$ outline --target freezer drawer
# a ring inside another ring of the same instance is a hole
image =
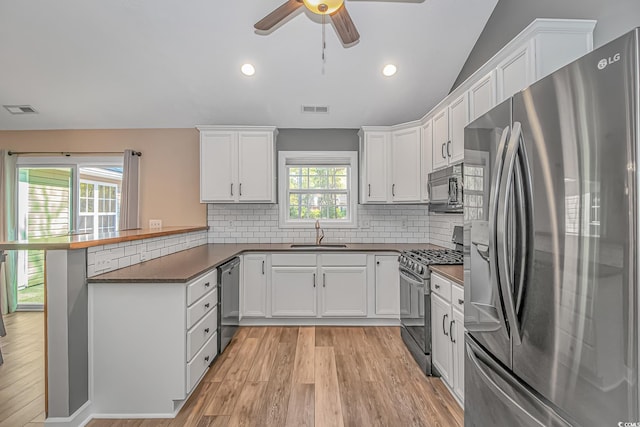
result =
[[[532,393],[479,346],[470,336],[466,334],[465,340],[465,427],[507,426],[534,427],[567,427],[572,425]]]

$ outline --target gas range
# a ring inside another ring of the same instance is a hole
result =
[[[425,279],[429,278],[429,265],[455,265],[463,264],[463,251],[444,249],[424,249],[422,250],[411,250],[403,251],[399,258],[400,268],[406,271],[410,271],[421,278]]]

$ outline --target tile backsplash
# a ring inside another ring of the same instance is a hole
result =
[[[282,228],[278,227],[279,217],[278,204],[209,204],[207,210],[209,231],[208,236],[208,243],[258,243],[315,242],[315,231],[312,225],[307,228]],[[337,242],[354,243],[418,243],[429,242],[429,222],[428,207],[424,205],[358,205],[358,228],[323,228],[325,232],[325,243]],[[368,222],[369,228],[362,228]]]
[[[455,246],[452,242],[453,226],[463,226],[463,214],[441,214],[433,213],[429,215],[429,243],[430,243],[453,249]]]
[[[141,262],[143,257],[145,261],[149,260],[206,244],[207,244],[207,231],[199,231],[189,233],[139,240],[114,244],[92,247],[88,248],[87,259],[87,276],[89,277],[137,264]]]

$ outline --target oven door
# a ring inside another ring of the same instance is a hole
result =
[[[401,269],[400,271],[401,323],[403,327],[424,354],[430,354],[431,350],[431,330],[430,325],[427,319],[430,319],[430,304],[428,300],[430,296],[429,286],[429,282],[418,277],[407,271]]]

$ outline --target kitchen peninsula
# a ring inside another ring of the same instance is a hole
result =
[[[89,367],[88,344],[89,339],[87,278],[97,272],[113,270],[142,261],[204,244],[206,240],[207,227],[203,226],[167,227],[161,229],[131,230],[105,233],[61,236],[24,241],[0,242],[0,260],[6,251],[45,250],[45,365],[47,422],[59,420],[62,425],[74,419],[82,421],[89,415],[84,412],[89,406]],[[142,252],[133,255],[132,248]]]

